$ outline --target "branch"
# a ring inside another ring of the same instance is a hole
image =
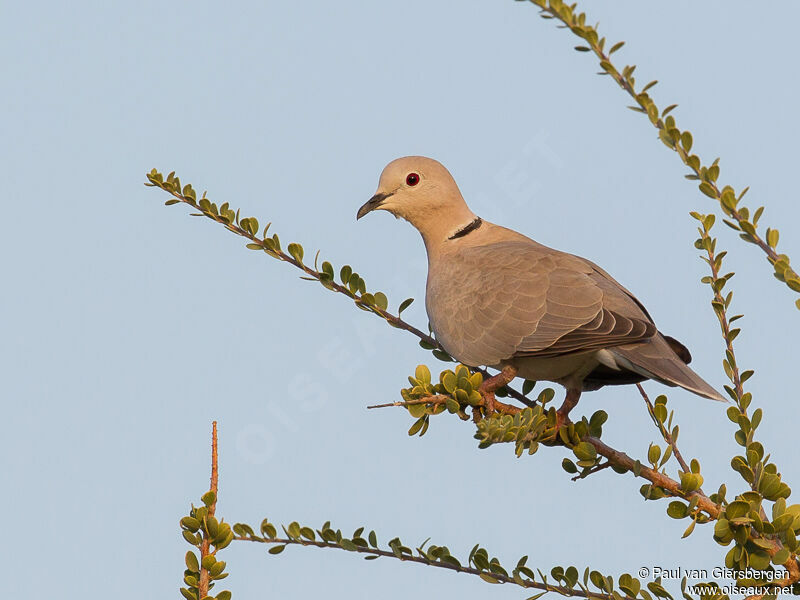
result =
[[[724,214],[732,219],[724,222],[739,233],[742,239],[757,246],[763,251],[774,270],[775,276],[795,292],[800,292],[800,276],[790,266],[789,256],[776,252],[779,236],[778,229],[766,228],[765,238],[758,233],[758,221],[764,210],[763,206],[757,209],[750,219],[750,210],[739,203],[749,188],[744,189],[738,196],[731,186],[718,187],[717,181],[720,170],[718,158],[709,166],[703,166],[699,156],[691,153],[693,138],[689,131],[682,131],[677,127],[674,117],[668,114],[678,105],[672,105],[660,112],[647,90],[656,85],[657,81],[650,82],[637,92],[633,75],[636,65],[627,65],[620,71],[612,62],[611,55],[623,46],[624,42],[615,43],[609,51],[605,51],[605,38],[600,38],[596,26],[586,25],[586,13],[576,13],[576,4],[568,5],[562,0],[529,0],[540,8],[543,17],[557,19],[574,34],[586,42],[588,46],[577,46],[576,50],[586,52],[592,51],[599,60],[602,75],[609,75],[637,104],[630,109],[646,115],[653,126],[657,129],[659,138],[666,146],[675,151],[681,160],[691,171],[687,179],[699,181],[699,188],[702,193],[718,202]],[[800,298],[795,304],[800,310]]]
[[[603,600],[634,600],[636,593],[628,595],[627,589],[639,591],[641,583],[627,574],[619,578],[618,591],[614,591],[613,578],[603,576],[598,572],[586,569],[581,583],[576,567],[555,567],[550,574],[560,585],[548,583],[548,578],[539,570],[540,581],[536,581],[536,575],[531,568],[526,566],[527,556],[521,559],[510,575],[497,558],[490,558],[487,550],[477,545],[471,551],[467,565],[462,565],[458,559],[451,555],[447,547],[432,545],[426,549],[427,540],[416,549],[416,555],[397,538],[390,541],[387,549],[379,548],[374,530],[362,538],[364,527],[355,530],[352,539],[343,537],[340,530],[333,531],[328,522],[315,532],[311,527],[302,527],[296,522],[282,527],[287,537],[278,537],[276,527],[265,520],[261,526],[262,536],[257,535],[249,525],[239,523],[234,526],[236,540],[267,544],[272,546],[269,550],[269,554],[280,554],[288,545],[343,550],[366,555],[365,559],[372,560],[382,557],[420,564],[477,576],[487,583],[516,585],[525,588],[557,593],[564,596],[588,598]],[[601,591],[595,592],[589,589],[589,582]]]
[[[671,453],[673,454],[684,472],[691,472],[690,468],[683,458],[677,446],[677,443],[674,437],[664,425],[663,420],[657,416],[656,411],[647,394],[641,384],[637,383],[636,385],[645,402],[651,418],[665,441],[671,449]],[[659,398],[665,398],[663,395]]]
[[[728,316],[728,310],[733,297],[732,291],[723,296],[722,292],[734,273],[720,274],[726,252],[716,253],[716,240],[710,234],[715,222],[714,216],[693,212],[692,216],[700,223],[698,230],[700,236],[694,244],[698,249],[705,250],[706,256],[701,258],[709,265],[711,275],[703,278],[703,282],[709,285],[713,292],[712,306],[718,318],[725,345],[724,370],[732,385],[724,385],[726,392],[737,404],[728,409],[728,418],[740,427],[735,433],[736,442],[746,448],[746,456],[735,456],[730,464],[750,486],[754,498],[739,496],[736,501],[728,505],[720,519],[725,525],[719,535],[715,532],[715,538],[722,543],[728,543],[735,538],[735,529],[745,527],[748,531],[748,539],[756,538],[765,543],[759,547],[772,559],[781,552],[787,558],[778,560],[789,573],[788,577],[773,583],[781,587],[786,587],[800,581],[800,571],[797,554],[788,550],[795,547],[795,534],[765,534],[763,524],[770,522],[760,500],[765,499],[784,503],[791,491],[782,480],[776,466],[768,461],[763,445],[754,440],[754,434],[761,421],[762,409],[756,409],[750,417],[747,412],[753,395],[743,389],[744,382],[752,376],[753,370],[740,372],[735,356],[733,342],[740,330],[731,326],[732,322],[739,319],[743,315]],[[736,520],[745,516],[737,514],[742,510],[734,505],[747,502],[749,516],[741,523]],[[755,522],[749,515],[750,511],[757,513],[762,525],[762,529],[751,528],[750,522]],[[781,516],[780,511],[773,509],[775,521]]]
[[[200,552],[200,558],[191,550],[186,553],[185,560],[186,568],[183,581],[187,587],[180,588],[181,595],[187,600],[231,600],[231,592],[227,590],[221,591],[214,596],[208,595],[216,581],[227,577],[226,563],[216,559],[217,552],[230,544],[233,539],[233,532],[228,524],[215,518],[218,484],[217,421],[212,424],[212,441],[210,489],[201,498],[201,506],[196,507],[192,505],[190,512],[180,520],[180,524],[184,540]]]
[[[218,460],[217,437],[217,421],[212,421],[212,453],[210,485],[210,490],[214,495],[213,502],[207,505],[208,509],[207,516],[214,517],[216,508],[218,487]],[[200,574],[198,590],[199,599],[202,599],[208,596],[210,579],[209,571],[204,566],[206,557],[214,554],[210,551],[211,537],[205,532],[200,547]]]
[[[607,445],[596,435],[590,435],[594,431],[601,431],[599,427],[605,419],[605,413],[598,423],[584,419],[576,424],[570,423],[559,428],[555,426],[555,413],[553,409],[546,411],[545,405],[553,395],[542,392],[542,403],[533,408],[521,408],[494,401],[494,409],[497,414],[480,420],[476,437],[481,440],[480,448],[496,443],[511,442],[517,443],[517,455],[521,454],[525,446],[533,453],[540,442],[549,445],[566,445],[587,463],[578,465],[593,468],[597,466],[596,454],[606,458],[610,466],[619,472],[631,472],[636,476],[647,480],[661,492],[648,491],[646,497],[654,499],[666,495],[688,500],[693,507],[705,512],[710,518],[717,519],[721,507],[697,488],[687,489],[680,483],[663,473],[643,465],[626,454]],[[444,383],[431,386],[428,369],[419,367],[413,382],[416,387],[409,390],[403,390],[404,401],[384,404],[375,407],[393,406],[409,408],[413,416],[419,418],[409,431],[410,435],[420,432],[424,434],[429,416],[447,411],[465,418],[464,411],[467,406],[477,409],[486,407],[486,397],[471,395],[467,404],[458,402],[456,392],[461,390],[446,390],[450,395],[436,392],[418,399],[409,397],[413,389],[429,389],[435,392],[444,387],[450,372],[444,372],[440,378]],[[468,378],[462,375],[457,380],[468,386]],[[586,445],[594,449],[587,453]]]
[[[577,481],[597,472],[613,466],[613,463],[606,461],[605,463],[601,463],[595,466],[585,470],[579,474],[571,478],[572,481]]]
[[[697,508],[707,513],[712,519],[716,519],[720,513],[720,506],[698,490],[687,492],[682,489],[680,483],[665,474],[643,465],[626,454],[612,448],[597,438],[591,437],[586,437],[582,439],[595,447],[596,451],[614,465],[629,470],[636,476],[646,479],[672,496],[684,499],[696,504]]]

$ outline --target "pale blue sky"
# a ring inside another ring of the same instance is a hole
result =
[[[508,446],[478,452],[469,425],[439,417],[422,440],[405,436],[412,419],[401,410],[366,411],[367,404],[393,401],[418,362],[440,367],[412,339],[298,277],[294,270],[244,248],[242,241],[179,207],[163,208],[164,194],[142,186],[147,169],[176,170],[185,182],[272,225],[285,242],[296,240],[339,266],[352,263],[372,288],[386,290],[393,308],[408,295],[418,300],[404,315],[423,328],[425,259],[420,238],[408,225],[378,213],[356,224],[355,211],[374,191],[381,168],[392,158],[413,153],[436,157],[449,167],[476,213],[599,263],[639,296],[663,330],[690,346],[696,370],[717,387],[724,383],[721,342],[697,255],[691,210],[714,211],[715,205],[682,177],[685,170],[611,81],[597,76],[594,60],[571,49],[579,42],[524,3],[488,1],[375,3],[310,1],[275,3],[7,3],[0,26],[5,82],[1,102],[4,278],[0,389],[5,425],[0,441],[0,469],[3,474],[4,592],[8,597],[177,598],[185,546],[177,521],[207,488],[210,421],[220,421],[220,514],[233,521],[298,521],[317,526],[327,519],[350,531],[361,524],[415,544],[428,537],[463,557],[477,541],[511,565],[524,553],[542,570],[567,563],[617,574],[647,565],[713,567],[725,556],[706,526],[680,541],[685,524],[665,517],[666,502],[644,503],[637,491],[642,482],[605,471],[576,484],[561,470],[562,448],[517,460]],[[782,225],[781,249],[800,260],[800,212],[792,182],[797,158],[796,27],[800,6],[787,0],[758,11],[751,2],[604,2],[583,3],[608,39],[628,41],[616,59],[636,63],[639,80],[659,79],[656,102],[681,104],[675,114],[706,161],[721,155],[721,182],[750,187],[749,205],[767,205],[763,223]],[[292,547],[276,558],[256,546],[235,544],[225,551],[234,598],[524,598],[524,590],[389,560],[367,563],[350,554]],[[757,370],[748,386],[767,413],[759,433],[790,485],[800,486],[793,386],[798,315],[791,292],[775,282],[761,254],[719,226],[730,269],[736,269],[734,311],[746,313],[737,347],[741,366]],[[670,389],[685,456],[701,458],[708,491],[727,481],[733,492],[743,489],[728,463],[737,448],[722,405]],[[616,388],[585,395],[577,414],[607,410],[607,442],[640,458],[657,435],[634,388]]]

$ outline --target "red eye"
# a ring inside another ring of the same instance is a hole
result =
[[[407,185],[412,186],[414,186],[418,184],[420,179],[419,175],[416,173],[411,173],[407,175],[406,181]]]

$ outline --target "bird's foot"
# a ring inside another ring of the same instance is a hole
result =
[[[478,390],[483,398],[483,414],[488,417],[494,413],[498,403],[495,398],[495,391],[503,387],[512,381],[516,375],[517,369],[510,365],[506,365],[498,374],[484,380]]]

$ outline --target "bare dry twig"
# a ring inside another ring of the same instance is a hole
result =
[[[210,490],[214,493],[215,499],[208,507],[208,516],[213,517],[215,513],[216,504],[217,502],[216,498],[218,490],[218,464],[217,421],[212,421],[212,462],[211,467]],[[209,589],[210,577],[208,570],[201,566],[198,588],[199,592],[199,598],[205,598],[208,594]],[[208,535],[204,534],[200,549],[201,559],[199,564],[203,565],[202,559],[211,554],[210,549],[210,539]]]

